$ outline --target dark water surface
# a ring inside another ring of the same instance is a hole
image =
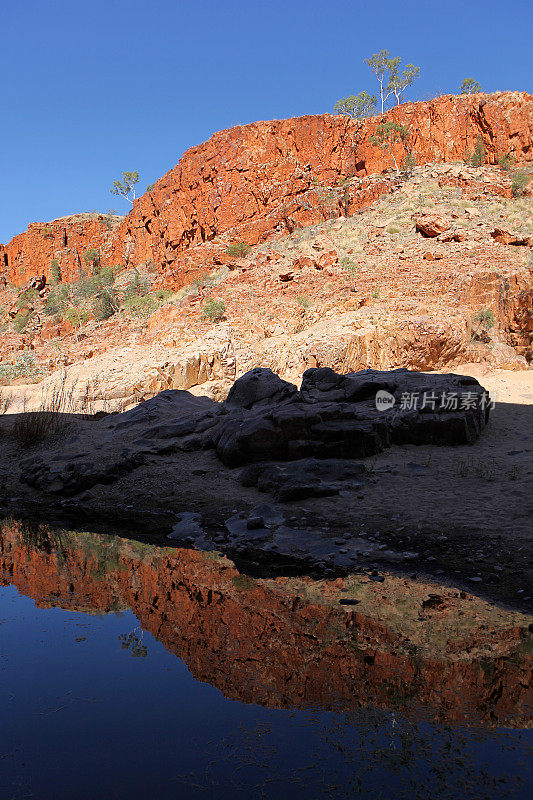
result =
[[[390,576],[381,584],[358,576],[321,582],[303,578],[254,579],[238,573],[233,563],[219,554],[155,547],[116,537],[54,530],[32,524],[7,521],[0,525],[0,798],[38,798],[42,800],[113,798],[306,798],[522,798],[531,797],[531,640],[525,630],[526,618],[450,589],[414,583]],[[339,605],[340,597],[359,599],[357,606]]]

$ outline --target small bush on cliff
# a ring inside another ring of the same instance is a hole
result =
[[[52,284],[57,284],[61,283],[62,277],[59,263],[57,259],[52,259],[50,267],[50,276]]]
[[[140,297],[146,295],[149,290],[148,282],[145,278],[141,278],[139,272],[135,270],[133,281],[130,281],[126,287],[124,293],[124,299],[126,300],[135,297]]]
[[[69,287],[65,285],[57,285],[52,287],[45,301],[44,306],[45,313],[51,316],[62,313],[65,311],[70,301],[69,291]]]
[[[226,254],[232,257],[242,257],[246,256],[250,249],[250,246],[241,241],[233,244],[228,247],[226,251]]]
[[[515,160],[511,154],[507,152],[507,154],[498,156],[497,162],[500,167],[505,173],[510,171]]]
[[[208,299],[203,308],[203,317],[212,322],[217,322],[223,319],[226,310],[225,301],[216,301],[212,299]]]
[[[21,333],[26,326],[31,316],[31,311],[27,308],[21,308],[14,319],[13,326],[16,333]]]
[[[489,309],[481,310],[475,313],[472,318],[473,322],[477,325],[488,329],[493,328],[495,324],[495,317],[493,311]]]
[[[106,265],[99,264],[95,264],[93,274],[89,276],[82,275],[76,285],[75,288],[81,297],[93,297],[99,294],[104,288],[112,285],[115,279],[115,273],[114,268]]]
[[[89,320],[90,315],[87,309],[81,308],[77,305],[69,307],[63,312],[63,318],[66,322],[70,322],[76,329],[84,326]]]
[[[45,238],[50,239],[48,238],[53,238],[53,233],[52,229],[49,225],[45,225],[41,230],[41,235]]]
[[[38,291],[34,288],[29,288],[22,292],[16,299],[15,304],[18,309],[27,309],[28,305],[34,301],[38,296]]]
[[[487,152],[483,140],[482,136],[478,134],[475,147],[471,159],[471,166],[478,167],[486,163]]]
[[[334,105],[334,110],[340,114],[346,115],[353,119],[362,119],[366,117],[371,116],[376,106],[376,96],[368,94],[365,90],[356,95],[351,95],[341,99]]]
[[[402,175],[406,178],[410,178],[413,174],[416,163],[412,151],[408,150],[403,161],[402,160],[401,171]]]
[[[118,311],[119,307],[117,300],[115,291],[110,287],[104,287],[101,291],[94,299],[92,305],[92,309],[94,317],[97,321],[103,321],[111,317]]]
[[[524,194],[529,182],[530,177],[526,171],[522,170],[518,170],[512,174],[512,181],[511,185],[513,197],[519,197]]]
[[[158,309],[161,305],[161,299],[155,295],[149,294],[145,294],[143,295],[133,295],[125,299],[122,304],[123,309],[132,316],[142,318],[148,317]]]
[[[100,264],[100,258],[98,250],[94,248],[89,248],[83,255],[83,259],[86,265],[93,267]]]

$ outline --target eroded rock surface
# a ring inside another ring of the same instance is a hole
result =
[[[74,494],[97,483],[110,483],[154,457],[174,452],[214,448],[219,459],[229,468],[259,462],[293,461],[300,459],[358,459],[375,454],[394,444],[460,445],[474,443],[488,420],[490,398],[475,378],[452,375],[429,375],[401,369],[390,371],[367,370],[341,375],[328,368],[306,370],[299,390],[267,369],[256,368],[235,382],[225,402],[220,404],[182,391],[165,391],[128,412],[93,423],[101,426],[90,444],[81,442],[74,435],[50,461],[38,455],[23,461],[21,479],[26,484],[52,492]],[[343,469],[338,465],[331,466],[329,480],[324,469],[306,485],[331,494],[343,478]],[[286,475],[268,478],[269,471],[257,472],[256,482],[279,495]],[[299,494],[298,482],[305,478],[305,469],[301,478],[293,476],[294,499]],[[353,470],[349,470],[348,481],[354,478]]]

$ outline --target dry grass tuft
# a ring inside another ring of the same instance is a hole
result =
[[[0,387],[0,415],[6,414],[12,403],[13,399],[12,394],[4,394]]]
[[[71,422],[69,415],[73,413],[75,403],[73,399],[76,382],[67,386],[66,371],[62,376],[60,383],[49,391],[42,393],[39,411],[26,411],[26,397],[24,401],[24,410],[16,416],[13,427],[13,435],[21,445],[28,447],[36,444],[51,436],[59,435],[64,432]]]

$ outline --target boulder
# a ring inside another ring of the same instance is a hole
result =
[[[267,402],[276,404],[291,397],[297,393],[296,387],[280,378],[269,369],[255,368],[236,380],[231,389],[225,402],[226,407],[250,408],[255,405]]]
[[[22,481],[37,488],[62,494],[73,494],[98,483],[109,483],[158,455],[212,447],[225,466],[234,467],[265,462],[307,461],[289,470],[271,464],[267,469],[252,469],[243,478],[243,482],[274,493],[282,500],[337,493],[346,472],[346,461],[373,455],[394,444],[472,445],[488,422],[490,398],[475,378],[446,374],[425,374],[402,369],[390,371],[365,370],[341,375],[328,368],[310,369],[304,373],[300,391],[268,369],[256,368],[235,381],[224,404],[190,396],[186,391],[167,391],[129,411],[105,421],[105,435],[97,440],[92,451],[82,450],[75,437],[65,443],[63,450],[47,463],[40,455],[21,462]],[[355,466],[347,470],[350,478],[361,470]],[[317,459],[323,460],[324,468],[317,467]]]
[[[505,245],[526,246],[533,247],[533,237],[523,237],[513,234],[508,231],[501,229],[495,229],[490,234],[493,239],[497,242]]]
[[[451,226],[449,221],[440,215],[436,214],[423,214],[415,217],[414,219],[416,231],[426,238],[432,238],[437,236],[448,230]]]

